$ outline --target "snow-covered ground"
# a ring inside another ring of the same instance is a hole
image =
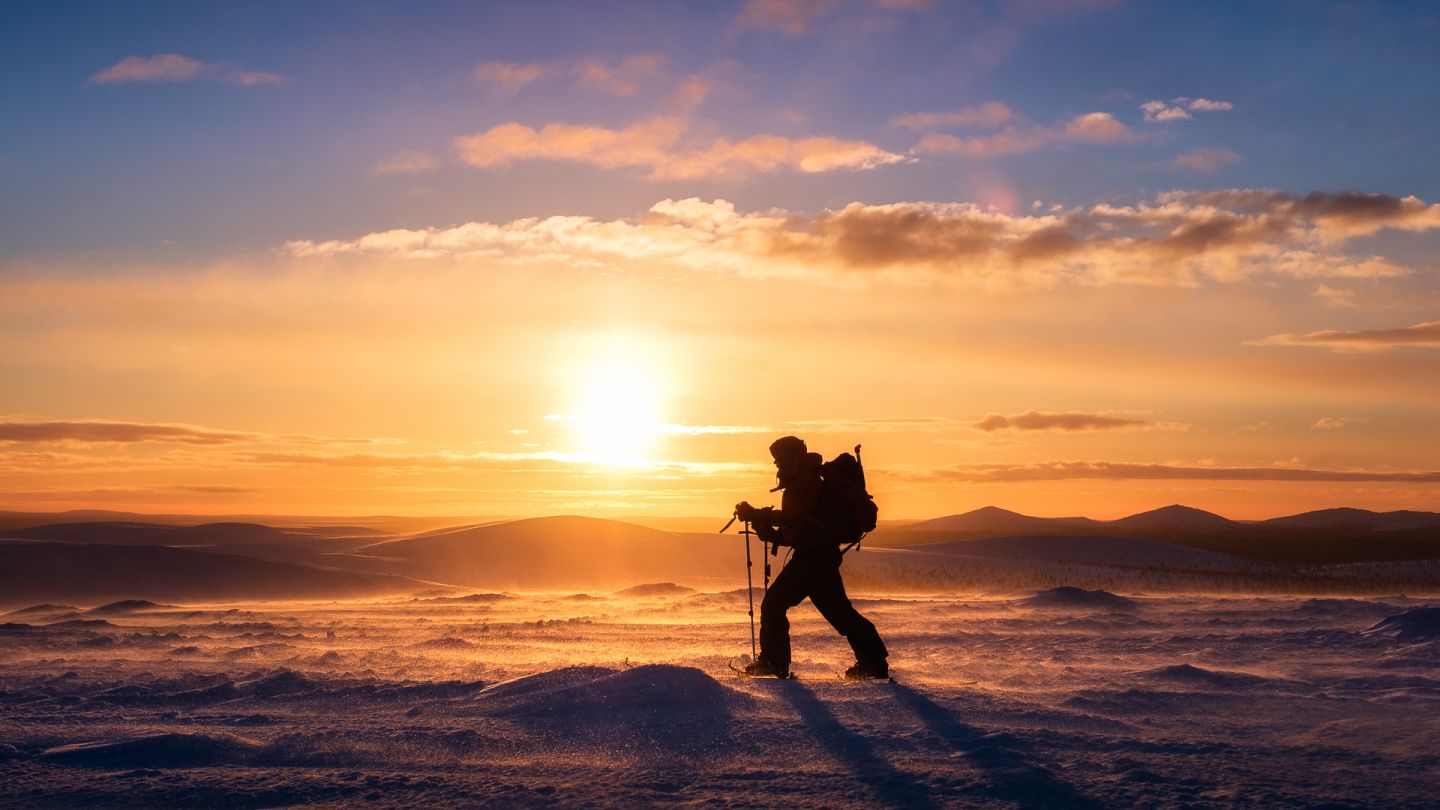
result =
[[[122,605],[94,613],[57,606],[0,617],[0,776],[0,803],[8,807],[353,805],[932,807],[961,806],[1440,806],[1440,610],[1435,599],[1134,596],[1129,602],[1069,591],[1032,596],[858,598],[891,647],[896,683],[843,683],[834,674],[849,663],[848,649],[807,603],[794,611],[797,681],[745,680],[732,676],[726,661],[750,650],[744,591],[710,593],[653,586],[623,595],[480,595],[361,603],[182,606]]]

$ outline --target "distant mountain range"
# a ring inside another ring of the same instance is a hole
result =
[[[1139,538],[1262,561],[1298,564],[1317,564],[1440,559],[1440,513],[1411,511],[1374,512],[1355,508],[1326,509],[1261,521],[1236,521],[1199,509],[1176,504],[1114,520],[1098,521],[1087,518],[1037,518],[993,507],[874,532],[867,542],[876,547],[917,547],[927,544],[1026,535]]]
[[[1346,507],[1341,507],[1308,512],[1296,515],[1271,519],[1263,522],[1268,525],[1304,528],[1322,528],[1388,530],[1429,529],[1440,528],[1440,514],[1429,512],[1402,510],[1386,512],[1373,512],[1368,510]]]
[[[1261,521],[1235,521],[1207,511],[1177,504],[1109,521],[1099,521],[1084,517],[1033,517],[992,506],[987,506],[968,512],[905,525],[901,530],[923,532],[1052,532],[1058,530],[1103,530],[1109,528],[1143,529],[1169,531],[1224,530],[1245,526],[1261,525],[1290,528],[1387,530],[1440,529],[1440,513],[1402,510],[1382,512],[1346,507],[1319,510]]]
[[[437,528],[502,519],[498,516],[430,516],[423,517],[374,515],[370,516],[311,516],[248,514],[224,515],[148,514],[108,510],[87,509],[48,513],[0,510],[0,531],[46,525],[82,523],[139,523],[164,526],[191,526],[199,524],[232,523],[260,524],[281,528],[302,528],[315,527],[323,529],[350,527],[357,533],[368,531],[396,534],[416,532]]]
[[[179,526],[124,513],[119,520],[52,522],[0,532],[0,607],[60,600],[91,604],[120,599],[190,602],[208,599],[337,598],[414,593],[441,586],[495,590],[612,590],[646,582],[683,582],[702,587],[732,587],[743,573],[744,549],[736,534],[669,532],[625,522],[573,516],[490,521],[398,535],[342,522],[327,526],[292,518],[286,527],[234,521]],[[974,572],[1034,564],[1254,573],[1255,567],[1440,560],[1440,513],[1410,511],[1376,512],[1350,508],[1330,509],[1260,521],[1236,521],[1192,507],[1172,505],[1115,520],[1101,521],[1083,517],[1040,518],[993,507],[902,526],[883,527],[867,537],[864,548],[902,551],[892,561],[924,567],[957,565]],[[859,574],[888,555],[876,554],[846,562]],[[757,542],[753,548],[756,586],[762,581],[764,560]]]

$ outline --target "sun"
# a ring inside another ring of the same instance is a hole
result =
[[[627,342],[616,342],[595,353],[578,374],[575,408],[566,418],[574,428],[581,451],[601,462],[623,464],[642,463],[650,458],[663,431],[660,380],[653,363],[645,353]]]

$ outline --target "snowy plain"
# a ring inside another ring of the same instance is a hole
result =
[[[41,607],[0,616],[0,802],[9,807],[541,806],[596,807],[1440,807],[1440,600],[1399,596],[1354,598],[1176,594],[1111,598],[1068,589],[1033,594],[855,596],[890,645],[895,682],[842,683],[850,651],[807,603],[793,611],[797,680],[748,680],[732,675],[726,662],[750,651],[745,593],[657,585],[616,593],[484,593],[339,602]]]

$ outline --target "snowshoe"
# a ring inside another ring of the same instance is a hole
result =
[[[787,679],[794,677],[787,671],[781,671],[763,657],[752,661],[742,658],[738,663],[734,661],[730,662],[730,668],[738,674],[746,677]]]
[[[858,662],[846,670],[843,677],[847,680],[889,680],[890,676],[888,668],[888,663],[882,660],[878,662]]]

